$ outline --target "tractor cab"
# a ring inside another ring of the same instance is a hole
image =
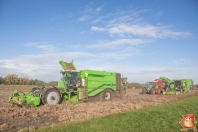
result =
[[[147,85],[148,88],[155,88],[156,86],[156,82],[148,82]]]
[[[70,71],[72,70],[68,71],[69,70],[65,71],[61,71],[62,76],[62,80],[64,83],[67,90],[67,91],[71,91],[69,92],[76,90],[80,85],[80,72],[78,71]]]
[[[58,62],[62,65],[63,70],[60,72],[62,75],[62,79],[60,83],[61,83],[65,86],[63,87],[66,87],[66,91],[71,92],[77,89],[80,85],[80,71],[77,71],[77,70],[73,62],[73,60],[70,62],[64,62],[63,60]]]

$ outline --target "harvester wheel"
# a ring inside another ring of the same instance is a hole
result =
[[[152,94],[155,94],[156,90],[153,88],[151,88],[150,93],[150,94],[154,95]]]
[[[40,92],[40,88],[34,87],[36,88],[32,88],[32,92],[34,96],[39,96]]]
[[[113,94],[111,90],[109,89],[106,90],[100,93],[100,100],[103,101],[108,101],[113,99]]]
[[[43,93],[42,98],[42,103],[45,104],[60,104],[62,100],[61,97],[61,95],[57,88],[51,88],[49,89],[48,89]]]

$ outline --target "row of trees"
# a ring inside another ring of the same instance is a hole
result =
[[[133,88],[140,89],[146,86],[144,85],[146,84],[140,84],[135,82],[129,83],[127,82],[128,89],[129,88]]]
[[[35,79],[29,79],[29,78],[25,76],[23,77],[13,74],[10,74],[6,76],[3,78],[4,77],[0,77],[0,84],[13,85],[34,85],[38,86],[47,85],[53,85],[53,86],[57,84],[58,83],[54,81],[52,82],[47,83],[41,80]]]

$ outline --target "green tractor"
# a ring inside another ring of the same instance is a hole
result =
[[[122,78],[120,73],[109,72],[93,70],[84,70],[78,71],[75,66],[73,62],[73,61],[68,63],[63,61],[59,61],[60,65],[62,65],[63,69],[61,72],[62,76],[62,79],[58,82],[58,86],[49,88],[45,87],[37,87],[32,89],[32,91],[26,94],[20,91],[14,90],[12,94],[10,95],[9,96],[9,101],[15,104],[22,105],[29,105],[38,106],[42,104],[59,104],[63,102],[63,101],[74,102],[82,102],[87,101],[92,97],[99,96],[99,97],[101,101],[105,101],[112,100],[114,97],[115,93],[119,93],[122,97],[126,92],[126,84],[127,78]]]
[[[143,88],[142,89],[142,94],[146,94],[144,93],[149,94],[155,94],[156,88],[156,83],[154,82],[147,82],[145,87]]]

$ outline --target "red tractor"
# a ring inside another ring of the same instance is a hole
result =
[[[156,91],[154,91],[158,94],[161,94],[164,88],[165,89],[166,88],[166,84],[162,81],[164,80],[159,79],[155,79],[154,81],[156,84]]]

